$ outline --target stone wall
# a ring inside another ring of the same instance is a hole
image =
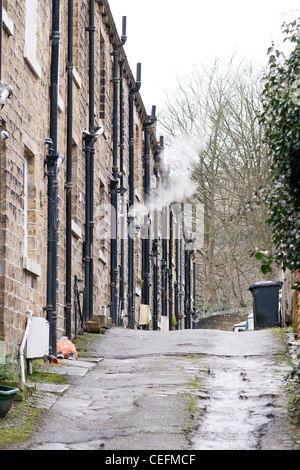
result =
[[[13,88],[13,96],[5,105],[1,113],[3,120],[2,129],[7,129],[13,136],[1,145],[1,216],[0,249],[1,253],[0,286],[0,337],[5,339],[7,351],[16,356],[25,328],[27,310],[32,310],[36,316],[46,316],[47,262],[48,180],[44,163],[45,154],[44,141],[49,136],[50,108],[49,91],[50,87],[52,2],[23,0],[15,4],[9,1],[5,2],[2,58],[2,79]],[[107,1],[95,2],[95,124],[101,122],[105,129],[104,136],[96,142],[94,177],[95,194],[94,205],[94,310],[96,315],[101,315],[105,307],[109,316],[110,298],[110,185],[113,161],[113,129],[112,125],[113,107],[113,45],[120,40]],[[83,248],[85,237],[85,158],[82,142],[83,131],[88,128],[89,104],[89,62],[89,37],[86,28],[89,23],[89,13],[88,2],[82,3],[74,0],[73,132],[72,215],[72,283],[75,275],[84,280]],[[61,26],[58,119],[58,151],[66,158],[58,174],[57,305],[57,338],[66,333],[65,309],[66,279],[66,197],[67,70],[68,20],[67,12],[68,4],[62,2],[60,13]],[[136,132],[136,203],[143,199],[143,156],[144,140],[143,126],[148,117],[139,92],[135,99],[134,123]],[[128,189],[128,107],[129,90],[135,85],[135,76],[126,59],[124,67],[124,186]],[[154,153],[159,149],[153,129],[151,133],[151,157],[153,173]],[[28,22],[37,17],[36,34],[28,39]],[[137,244],[136,275],[140,276],[139,246]],[[104,236],[101,224],[104,218],[107,222]],[[125,53],[122,48],[119,53],[125,57]],[[74,302],[72,298],[72,316]]]
[[[0,144],[1,162],[0,221],[0,340],[4,340],[8,354],[16,358],[24,333],[28,309],[36,316],[47,317],[47,263],[48,221],[53,214],[48,214],[48,184],[45,139],[50,137],[50,106],[52,3],[45,0],[4,0],[2,59],[2,80],[13,88],[13,95],[1,111],[2,127],[12,134],[11,138]],[[57,177],[57,226],[56,331],[58,339],[66,333],[66,193],[72,191],[72,287],[76,276],[82,280],[78,288],[84,289],[85,273],[84,247],[86,235],[86,155],[83,149],[83,135],[89,123],[89,2],[74,0],[74,34],[72,156],[72,187],[66,185],[68,71],[67,67],[68,25],[68,2],[60,2],[60,55],[58,101],[58,151],[64,158]],[[94,315],[99,317],[105,312],[110,316],[111,298],[111,184],[113,169],[113,48],[120,38],[110,10],[108,0],[97,0],[95,7],[95,125],[102,125],[106,131],[95,144],[94,167],[94,241],[92,250],[94,281],[93,297]],[[145,140],[144,126],[149,120],[150,111],[146,110],[140,92],[134,98],[135,204],[144,204],[144,160]],[[136,84],[136,64],[131,64],[125,59],[123,69],[124,162],[123,183],[126,190],[124,197],[126,209],[133,203],[129,199],[129,92]],[[165,176],[160,146],[154,124],[150,129],[150,176],[156,173],[158,188]],[[153,259],[150,259],[150,314],[157,300],[160,316],[162,300],[161,286],[162,270],[162,225],[160,211],[158,225],[159,235],[158,260],[158,294],[154,299],[153,274]],[[139,228],[135,248],[135,281],[142,277],[142,242]],[[176,263],[180,263],[173,240],[173,258],[167,260],[168,286],[172,286],[175,279]],[[128,242],[125,238],[125,312],[128,304]],[[141,287],[138,283],[135,295],[135,314],[138,322],[141,302]],[[166,292],[169,315],[174,315],[174,291]],[[118,253],[118,267],[121,263],[120,254],[121,241],[119,224]],[[72,335],[74,332],[74,294],[72,300]],[[120,47],[118,60],[126,56],[125,48]],[[157,189],[153,184],[152,199]],[[149,247],[151,258],[152,238]],[[136,221],[140,228],[143,223]],[[127,229],[127,212],[125,224]]]
[[[197,329],[212,329],[228,331],[233,331],[233,326],[238,323],[240,323],[246,320],[249,313],[251,313],[251,309],[243,309],[239,310],[234,310],[226,312],[218,312],[205,315],[200,317],[197,322]]]

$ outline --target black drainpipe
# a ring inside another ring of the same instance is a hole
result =
[[[180,329],[179,316],[179,312],[181,309],[181,289],[180,284],[181,284],[180,280],[181,278],[180,274],[181,270],[181,237],[182,229],[181,231],[182,215],[181,204],[175,204],[176,223],[175,227],[176,233],[175,240],[176,238],[176,266],[175,295],[175,316],[177,324],[176,327],[177,330]]]
[[[126,17],[123,16],[121,41],[114,45],[114,49],[112,54],[114,59],[113,95],[113,155],[112,178],[110,185],[111,201],[111,280],[111,316],[113,325],[117,325],[118,297],[117,287],[118,271],[118,192],[119,175],[118,160],[118,92],[119,94],[118,84],[119,80],[118,75],[118,61],[119,49],[126,43]]]
[[[45,139],[48,146],[48,153],[46,158],[48,182],[48,240],[47,255],[48,259],[47,268],[47,318],[50,327],[49,350],[49,355],[55,357],[57,352],[56,347],[56,326],[57,322],[56,301],[57,256],[57,162],[58,156],[57,143],[58,113],[58,87],[59,65],[59,56],[60,34],[59,30],[60,16],[60,0],[53,0],[52,5],[52,31],[51,38],[52,42],[51,65],[50,107],[50,139]]]
[[[167,316],[168,312],[168,304],[167,297],[168,299],[167,282],[167,276],[168,272],[167,267],[167,240],[168,234],[167,236],[168,214],[168,206],[164,205],[162,208],[162,255],[161,266],[162,272],[161,276],[162,296],[162,316]]]
[[[172,323],[173,315],[173,240],[174,236],[173,231],[173,215],[172,204],[170,207],[170,216],[169,214],[170,220],[170,226],[169,231],[170,229],[169,248],[169,269],[168,271],[169,275],[168,280],[169,278],[169,330],[171,331],[173,328],[173,321]]]
[[[127,190],[124,187],[124,169],[123,165],[124,153],[124,112],[123,108],[124,104],[123,95],[123,69],[125,58],[122,58],[119,63],[120,71],[120,175],[121,173],[120,182],[121,208],[121,255],[120,274],[120,278],[119,289],[120,293],[118,321],[119,326],[122,326],[121,318],[124,311],[125,305],[125,265],[124,267],[125,259],[125,225],[126,221],[125,216],[126,212],[125,203],[125,199],[124,195]]]
[[[71,228],[72,206],[72,135],[73,113],[73,0],[68,0],[68,46],[67,69],[67,151],[67,163],[66,196],[66,303],[65,307],[66,315],[66,331],[67,337],[71,338],[71,320],[72,298],[72,288],[71,284],[72,272],[72,235]]]
[[[95,48],[94,43],[95,29],[94,18],[95,0],[89,0],[89,25],[86,29],[89,34],[89,132],[85,134],[83,138],[84,142],[84,148],[86,163],[86,187],[85,226],[85,242],[84,251],[85,273],[85,286],[84,309],[84,319],[88,321],[93,319],[93,252],[92,248],[93,242],[93,226],[94,228],[93,214],[94,210],[93,205],[94,179],[93,180],[94,166],[94,110],[94,52]]]
[[[134,207],[134,147],[135,143],[134,134],[134,96],[141,86],[141,64],[137,63],[137,73],[136,86],[131,89],[129,95],[129,204],[128,223],[129,227],[128,234],[128,306],[129,328],[134,329],[135,325],[135,317],[134,294],[135,296],[134,287],[134,215],[133,211]]]
[[[149,293],[150,277],[150,262],[149,257],[150,251],[149,228],[149,216],[148,216],[150,208],[149,206],[150,200],[150,137],[149,128],[155,121],[156,107],[153,105],[152,110],[151,117],[148,122],[144,124],[145,155],[144,156],[144,203],[147,208],[148,212],[145,216],[144,223],[144,235],[142,239],[142,262],[143,268],[142,275],[143,279],[142,298],[142,303],[145,305],[150,305]]]
[[[189,256],[188,251],[189,250],[185,249],[184,254],[184,258],[185,278],[185,282],[184,303],[184,311],[185,325],[185,329],[189,329],[189,268]]]
[[[154,238],[152,243],[153,263],[153,330],[158,330],[158,211],[156,208],[154,211]]]
[[[193,264],[193,321],[193,329],[196,329],[196,263],[194,259]]]
[[[158,250],[159,246],[158,233],[158,211],[156,208],[154,211],[154,239],[152,244],[153,262],[153,330],[158,330],[158,273],[159,269],[158,262],[159,253]],[[160,155],[164,148],[164,139],[162,135],[160,138],[160,148],[158,154],[155,155],[155,159],[154,174],[158,180],[159,175],[159,171],[158,171]]]
[[[175,301],[174,306],[176,322],[176,328],[178,331],[179,327],[179,315],[178,317],[179,311],[179,252],[180,254],[179,245],[179,229],[178,225],[177,214],[176,215],[176,227],[175,225],[176,231],[176,240],[175,251],[176,255],[175,270],[175,284],[174,282],[175,288]]]
[[[192,294],[191,289],[191,257],[193,253],[194,252],[189,249],[189,246],[191,242],[189,240],[186,244],[185,255],[185,321],[185,327],[186,329],[190,329],[192,328],[191,319],[192,310],[191,309],[191,298]]]
[[[90,307],[89,303],[90,297],[90,260],[91,256],[90,237],[90,178],[91,174],[90,165],[90,153],[92,142],[90,134],[88,134],[83,137],[84,143],[85,160],[86,172],[86,187],[85,210],[85,234],[84,249],[83,260],[85,264],[85,278],[84,301],[84,308],[83,313],[85,321],[89,319],[90,315]]]

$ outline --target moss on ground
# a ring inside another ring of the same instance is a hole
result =
[[[202,382],[203,374],[207,374],[207,369],[200,368],[202,362],[199,362],[199,372],[193,379],[186,383],[186,386],[189,391],[180,394],[185,406],[186,411],[189,416],[189,418],[185,432],[187,439],[190,441],[193,433],[199,428],[201,418],[205,412],[205,407],[200,406],[200,394],[206,393]],[[201,359],[206,356],[202,354],[179,354],[177,357],[183,358],[182,357],[193,360]]]
[[[300,371],[293,361],[291,357],[288,343],[287,334],[293,332],[292,328],[287,328],[285,329],[280,329],[279,334],[283,344],[283,349],[279,353],[277,357],[277,361],[284,362],[291,367],[292,367],[292,371],[287,378],[286,393],[287,393],[288,401],[287,409],[288,409],[290,420],[292,424],[296,428],[295,443],[297,447],[297,450],[300,450],[300,375]]]
[[[36,392],[35,390],[34,395],[23,401],[15,401],[10,410],[4,417],[0,418],[0,450],[9,449],[9,446],[24,442],[28,440],[39,422],[46,409],[36,407],[36,399],[43,396],[44,392]],[[64,384],[68,383],[68,376],[66,375],[55,373],[44,370],[50,364],[41,360],[35,360],[33,363],[33,376],[26,376],[26,383],[33,384],[39,382],[57,384]],[[85,334],[79,336],[73,341],[80,357],[86,357],[93,353],[93,345],[99,338],[99,334]],[[7,380],[12,378],[12,370],[5,370],[6,375],[2,377],[2,384],[6,384]]]
[[[83,333],[85,334],[78,335],[77,338],[72,341],[74,344],[78,353],[79,357],[83,358],[89,356],[94,353],[93,352],[93,345],[97,342],[99,342],[99,332],[98,334],[94,333]],[[102,334],[106,331],[105,329]]]
[[[298,371],[294,371],[291,378],[288,383],[287,387],[286,387],[288,399],[288,403],[287,407],[289,414],[291,422],[296,429],[295,441],[296,447],[297,445],[297,450],[300,450],[300,392],[300,378],[298,374]]]
[[[0,419],[0,449],[11,444],[15,444],[23,442],[30,438],[31,434],[38,423],[43,411],[42,409],[36,408],[31,398],[22,402],[15,402],[8,414],[1,418]]]
[[[15,401],[10,410],[4,417],[0,418],[0,449],[4,448],[12,444],[16,445],[29,439],[32,433],[38,424],[42,414],[46,410],[36,407],[36,399],[43,396],[44,392],[40,392],[34,391],[33,395],[22,401]],[[55,373],[46,372],[42,369],[47,365],[40,361],[36,361],[34,368],[33,376],[25,378],[28,385],[38,383],[38,382],[56,384],[63,384],[67,383],[67,376]]]

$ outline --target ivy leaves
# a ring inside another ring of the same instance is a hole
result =
[[[251,253],[252,258],[254,256],[256,259],[261,261],[261,271],[265,274],[272,272],[272,265],[274,261],[274,257],[267,252],[269,251],[262,251],[258,250]]]
[[[265,140],[273,163],[271,169],[272,184],[268,191],[267,202],[269,209],[269,216],[268,223],[272,229],[273,240],[276,250],[274,259],[268,259],[258,252],[255,256],[262,261],[262,271],[266,273],[271,269],[271,265],[274,260],[281,262],[284,269],[289,268],[292,272],[300,268],[300,18],[288,24],[284,23],[282,29],[286,36],[284,41],[290,41],[292,48],[292,53],[287,57],[273,46],[268,49],[269,61],[269,69],[264,79],[264,87],[262,95],[262,111],[259,117],[260,123],[264,126]]]

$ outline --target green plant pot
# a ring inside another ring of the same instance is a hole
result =
[[[6,415],[10,409],[16,395],[19,391],[19,390],[20,389],[11,387],[5,386],[0,385],[0,418]]]

